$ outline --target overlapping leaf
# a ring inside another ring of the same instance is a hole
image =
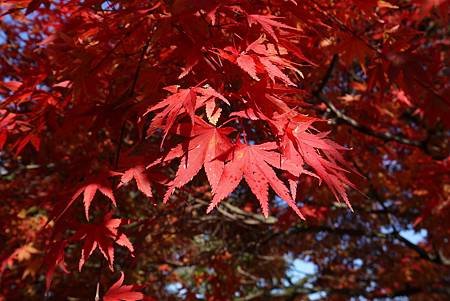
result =
[[[259,24],[266,33],[270,35],[276,42],[278,42],[278,38],[276,32],[275,34],[275,29],[281,30],[280,29],[295,31],[299,30],[291,26],[285,24],[277,20],[283,19],[282,18],[271,15],[263,15],[249,14],[247,17],[248,21],[250,25],[255,24]]]
[[[204,87],[194,87],[186,89],[178,89],[178,87],[171,87],[165,88],[173,94],[150,108],[147,112],[154,112],[162,109],[162,111],[156,114],[152,121],[150,128],[150,131],[160,128],[158,129],[164,128],[164,134],[163,141],[179,116],[183,114],[188,114],[188,115],[194,123],[195,115],[195,111],[199,108],[203,106],[209,101],[213,101],[218,98],[227,104],[229,104],[228,100],[214,89],[208,86]]]
[[[280,54],[286,54],[286,49],[278,47],[278,51],[273,44],[265,43],[265,39],[262,35],[260,38],[250,44],[245,51],[240,52],[232,46],[217,50],[220,57],[238,65],[243,70],[252,78],[257,81],[261,80],[258,74],[267,75],[274,84],[276,79],[281,80],[284,84],[292,86],[297,86],[282,70],[286,69],[302,76],[301,71],[293,65],[293,63],[281,57]]]
[[[274,122],[281,129],[284,134],[282,142],[283,155],[287,158],[299,163],[296,171],[290,171],[294,178],[290,180],[291,192],[295,197],[297,186],[297,179],[303,173],[317,178],[321,181],[325,182],[338,200],[344,200],[350,209],[351,208],[346,191],[346,187],[353,187],[346,175],[346,171],[340,166],[348,166],[341,153],[345,148],[332,141],[326,137],[328,133],[322,133],[314,134],[310,131],[315,129],[311,125],[319,119],[300,115],[286,121],[286,116],[278,117]],[[311,167],[314,173],[309,172],[303,169],[303,163]]]

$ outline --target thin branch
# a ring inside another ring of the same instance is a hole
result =
[[[313,92],[313,95],[321,95],[323,90],[326,86],[329,81],[332,77],[333,73],[338,61],[338,56],[336,53],[332,58],[332,59],[322,80],[320,84],[317,89]]]
[[[364,125],[347,115],[341,111],[327,98],[322,93],[327,84],[332,77],[334,69],[337,64],[338,59],[338,55],[334,55],[324,77],[321,82],[318,88],[311,94],[325,104],[328,108],[336,117],[338,119],[347,124],[351,126],[360,132],[367,135],[380,139],[384,141],[395,141],[399,143],[416,147],[426,150],[425,141],[418,141],[409,139],[402,136],[394,135],[388,132],[384,133],[375,131],[369,127]]]
[[[438,264],[442,264],[446,265],[446,263],[440,258],[439,254],[435,255],[431,254],[424,249],[419,246],[420,245],[415,244],[400,234],[400,232],[395,225],[395,221],[392,214],[389,211],[383,200],[383,198],[378,192],[376,188],[371,181],[368,181],[369,185],[369,191],[373,199],[380,204],[383,209],[387,212],[387,216],[389,220],[390,225],[393,231],[390,235],[401,242],[406,246],[418,254],[420,258],[424,259],[431,262]],[[356,161],[353,161],[353,165],[359,173],[365,176],[365,178],[369,180],[370,178],[369,174],[362,169]]]
[[[147,53],[150,46],[150,42],[151,42],[153,36],[151,35],[150,35],[145,44],[142,50],[139,60],[133,79],[129,92],[131,96],[134,95],[137,82],[142,68],[142,64],[146,54]]]
[[[285,232],[273,232],[267,239],[262,239],[257,243],[260,245],[268,242],[275,237],[281,235],[288,235],[302,233],[313,233],[324,232],[339,235],[347,235],[357,237],[363,236],[368,237],[386,239],[396,239],[410,249],[418,254],[420,258],[439,265],[446,265],[446,263],[437,256],[430,254],[419,246],[413,243],[404,237],[396,230],[395,230],[390,233],[384,233],[377,231],[368,231],[363,229],[341,228],[336,228],[325,225],[320,225],[316,226],[312,225],[298,225]],[[240,221],[248,225],[255,225],[266,224],[270,225],[278,223],[278,218],[274,217],[265,218],[259,214],[250,212],[246,212],[228,202],[224,202],[217,209],[220,214],[233,221]],[[209,204],[205,201],[194,197],[194,201],[204,206]]]
[[[125,134],[125,127],[126,121],[124,121],[121,126],[120,132],[116,149],[114,156],[114,168],[117,169],[118,167],[120,156],[121,151]]]
[[[401,235],[399,232],[395,231],[391,235],[400,241],[406,246],[418,254],[420,258],[424,259],[431,262],[438,264],[444,264],[442,260],[441,260],[439,256],[435,256],[431,255],[425,250],[419,246],[413,243]]]
[[[315,95],[317,98],[327,105],[327,106],[335,115],[338,119],[351,126],[360,132],[387,142],[390,141],[394,141],[403,144],[425,149],[425,143],[422,141],[413,140],[400,136],[392,134],[388,132],[377,132],[370,128],[360,123],[354,119],[345,114],[336,107],[330,100],[323,96],[324,95],[318,94],[320,95]]]

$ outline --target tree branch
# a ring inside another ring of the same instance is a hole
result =
[[[337,119],[351,126],[360,132],[367,135],[380,139],[384,141],[394,141],[399,143],[416,147],[426,150],[425,141],[418,141],[409,139],[402,136],[394,135],[388,132],[386,133],[377,132],[370,128],[360,123],[354,119],[347,115],[341,111],[327,98],[322,93],[328,82],[332,78],[333,72],[337,63],[338,59],[338,55],[336,53],[333,57],[326,72],[324,77],[319,86],[312,94],[316,98],[325,104],[331,112],[335,115]]]

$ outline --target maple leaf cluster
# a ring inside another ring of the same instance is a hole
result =
[[[346,1],[339,3],[327,1],[190,1],[186,0],[164,1],[68,1],[25,0],[0,3],[0,19],[5,28],[5,43],[1,42],[0,115],[0,165],[6,162],[5,173],[13,172],[4,188],[6,199],[24,201],[17,208],[5,209],[5,216],[17,218],[25,237],[16,239],[2,261],[0,274],[19,263],[40,256],[40,265],[46,267],[45,294],[51,297],[54,272],[75,273],[77,264],[79,273],[89,273],[97,289],[96,300],[140,300],[145,297],[136,287],[124,284],[124,270],[137,268],[140,253],[150,241],[167,248],[185,244],[184,239],[162,234],[166,230],[178,236],[178,229],[190,225],[196,235],[202,233],[183,216],[188,213],[194,219],[203,214],[213,221],[219,215],[248,225],[271,224],[271,217],[281,225],[270,230],[275,232],[286,229],[298,230],[299,220],[334,220],[333,208],[347,207],[351,212],[369,202],[363,197],[376,195],[366,182],[382,177],[376,168],[396,168],[389,157],[413,154],[441,175],[447,172],[448,140],[448,83],[445,78],[443,47],[449,43],[440,30],[428,30],[434,44],[424,42],[420,30],[431,13],[437,21],[445,20],[445,1]],[[415,225],[427,220],[430,215],[445,216],[447,203],[441,203],[448,191],[447,176],[436,181],[433,192],[437,201],[428,201],[425,212],[415,216]],[[182,254],[199,255],[190,246],[158,263],[160,274],[187,263]],[[380,186],[399,194],[416,195],[417,190],[406,187],[395,189],[394,181],[384,178]],[[225,247],[212,259],[211,266],[227,271],[222,262],[230,258],[229,251]],[[382,156],[380,141],[405,145],[405,149]],[[115,270],[122,272],[119,280],[107,289],[102,274],[114,275]],[[216,298],[205,295],[208,300],[224,300],[230,296],[216,287]],[[35,275],[38,269],[36,261],[22,275]],[[220,282],[204,271],[194,277],[209,278],[208,283]],[[41,218],[28,227],[25,217],[34,214]],[[226,276],[238,283],[242,280],[229,271]],[[239,290],[230,279],[229,290]],[[184,282],[180,275],[174,283]],[[102,268],[105,260],[110,271]],[[358,158],[351,154],[360,149]],[[356,136],[342,124],[356,131]]]

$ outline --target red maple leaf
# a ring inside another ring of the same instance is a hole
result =
[[[129,183],[133,179],[135,179],[138,189],[144,194],[148,197],[152,197],[152,192],[150,182],[146,174],[146,170],[144,165],[137,165],[128,169],[124,173],[114,172],[113,174],[121,177],[119,187]]]
[[[249,55],[244,54],[237,56],[236,61],[237,65],[240,67],[251,76],[254,80],[259,81],[260,79],[257,75],[256,64],[255,60]]]
[[[333,193],[337,200],[344,200],[351,210],[346,191],[346,186],[354,187],[345,175],[346,171],[340,166],[348,166],[340,151],[345,150],[345,148],[327,138],[327,132],[323,133],[313,134],[314,129],[311,124],[319,119],[305,116],[297,115],[294,119],[289,119],[284,116],[278,116],[273,123],[285,133],[282,142],[283,155],[290,160],[298,162],[297,166],[302,169],[297,169],[295,173],[290,171],[294,178],[290,178],[291,194],[295,197],[297,185],[298,177],[303,173],[316,177],[325,182]],[[304,162],[313,169],[314,173],[308,172],[302,168]]]
[[[251,190],[259,200],[264,216],[268,217],[269,213],[268,200],[268,190],[269,186],[302,218],[304,218],[297,206],[290,195],[288,189],[278,177],[270,165],[278,168],[287,169],[293,169],[289,165],[294,163],[288,162],[281,158],[281,154],[274,151],[278,148],[275,142],[270,142],[258,145],[237,144],[231,156],[231,161],[226,164],[220,180],[221,185],[215,189],[213,199],[207,210],[209,212],[222,200],[234,190],[244,177]]]
[[[93,199],[97,191],[97,190],[110,199],[113,205],[116,206],[116,201],[111,188],[104,178],[98,178],[90,181],[86,184],[83,184],[74,194],[64,209],[59,215],[56,220],[60,218],[64,213],[83,192],[83,201],[85,209],[85,215],[87,220],[89,220],[89,209]]]
[[[248,22],[251,25],[256,23],[260,25],[264,31],[268,34],[277,42],[278,42],[278,38],[275,32],[274,28],[280,29],[284,29],[289,30],[298,31],[298,29],[278,21],[276,21],[283,18],[281,18],[276,16],[268,15],[261,15],[251,14],[247,16]]]
[[[124,280],[124,273],[121,271],[121,275],[118,281],[113,284],[108,290],[103,297],[103,301],[133,301],[142,300],[145,296],[140,292],[134,291],[134,285],[122,285]]]
[[[119,232],[118,228],[123,220],[112,218],[112,213],[106,214],[101,222],[97,224],[85,224],[81,225],[73,237],[72,240],[76,241],[85,239],[79,263],[79,269],[80,271],[85,262],[90,256],[96,248],[98,248],[109,264],[110,269],[113,270],[114,254],[113,242],[128,249],[133,255],[134,249],[131,243],[125,234]]]
[[[64,250],[67,245],[67,241],[63,240],[64,241],[59,241],[54,243],[50,246],[46,255],[44,259],[44,263],[47,267],[46,278],[46,291],[48,291],[50,287],[53,277],[56,268],[58,267],[66,273],[69,273],[66,268],[64,257]]]
[[[274,84],[276,78],[280,79],[286,85],[296,86],[282,70],[283,69],[287,69],[302,76],[302,74],[293,64],[293,63],[281,57],[280,54],[287,54],[286,49],[274,45],[270,43],[265,43],[266,39],[262,36],[251,44],[244,50],[240,54],[238,50],[231,46],[225,47],[223,50],[217,49],[216,52],[219,56],[239,66],[243,70],[248,73],[250,77],[257,81],[261,80],[258,74],[264,74],[268,76]]]
[[[218,157],[231,148],[231,143],[227,135],[235,130],[232,128],[217,128],[207,123],[200,118],[196,118],[194,126],[190,132],[190,139],[185,143],[180,144],[174,148],[162,159],[154,163],[154,164],[166,161],[170,161],[176,158],[182,157],[178,170],[174,179],[170,184],[164,200],[166,202],[175,189],[181,187],[190,181],[198,172],[204,166],[207,177],[213,191],[217,188],[218,183],[224,167],[224,163]],[[182,134],[184,126],[179,127],[179,133]]]
[[[163,109],[162,111],[156,114],[149,129],[149,131],[159,128],[164,128],[164,135],[161,143],[163,143],[168,133],[173,126],[178,116],[187,113],[191,119],[193,124],[195,117],[195,111],[206,104],[210,100],[214,100],[216,97],[229,104],[228,100],[214,89],[208,86],[204,87],[193,87],[186,89],[178,89],[178,87],[171,86],[166,88],[167,91],[174,93],[157,104],[151,107],[147,112],[147,113]]]
[[[89,220],[89,209],[97,191],[99,191],[110,200],[113,205],[117,206],[115,198],[110,184],[107,177],[112,175],[109,173],[102,172],[101,174],[87,179],[81,184],[69,200],[57,206],[52,214],[54,217],[48,220],[47,225],[51,220],[58,221],[70,207],[78,198],[83,193],[83,201],[85,212],[86,219]]]

